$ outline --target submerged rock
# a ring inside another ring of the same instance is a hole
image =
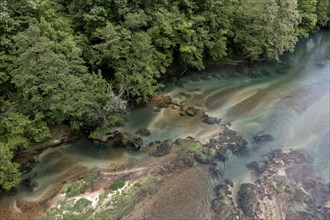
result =
[[[124,131],[118,132],[120,131],[116,131],[112,137],[107,140],[106,145],[107,146],[111,146],[129,149],[129,150],[133,150],[138,151],[143,145],[143,140],[139,137],[132,134],[128,133]]]
[[[146,128],[141,128],[139,129],[134,133],[141,136],[148,136],[152,133]]]
[[[209,156],[202,152],[196,152],[195,154],[194,152],[194,157],[197,162],[202,164],[206,164],[210,163],[210,159]]]
[[[264,171],[265,173],[265,171],[267,167],[267,163],[266,161],[260,162],[259,163],[255,161],[252,162],[247,164],[246,167],[251,170],[252,170],[258,175],[262,174]]]
[[[152,106],[156,106],[158,108],[165,108],[169,107],[170,104],[172,104],[172,100],[170,96],[153,96],[150,102],[151,107]]]
[[[36,179],[36,174],[31,174],[33,175],[29,175],[26,179],[22,180],[21,185],[22,183],[22,186],[26,187],[29,191],[33,191],[33,187],[34,188],[38,186],[38,183]]]
[[[266,134],[257,135],[253,137],[253,141],[258,144],[262,142],[268,142],[273,140],[273,136],[269,134],[266,133]]]
[[[212,201],[212,207],[211,205],[212,210],[216,213],[221,213],[227,210],[235,211],[235,209],[233,201],[231,196],[232,192],[231,192],[229,187],[230,185],[225,182],[224,184],[220,184],[215,187],[214,190],[216,194],[216,198]]]
[[[230,179],[226,179],[225,182],[228,186],[233,187],[234,187],[234,184],[232,180]]]
[[[25,163],[20,164],[19,170],[21,173],[25,173],[30,172],[33,168],[39,161],[38,161],[37,157],[34,157],[30,159]]]
[[[211,175],[212,178],[214,178],[218,179],[223,176],[223,172],[215,165],[217,164],[211,164],[209,167],[209,171]]]
[[[191,98],[192,96],[192,95],[184,92],[180,92],[178,93],[186,98]]]
[[[327,196],[328,196],[329,199],[330,197],[330,183],[325,184],[324,187],[323,185],[321,189],[322,193],[323,193]]]
[[[223,121],[222,120],[221,118],[214,117],[208,116],[210,115],[205,114],[202,119],[202,122],[206,124],[212,125],[215,124],[219,124]]]
[[[309,189],[314,188],[316,184],[316,181],[313,179],[307,179],[303,181],[303,188],[308,190]]]
[[[191,117],[196,115],[199,110],[198,108],[192,107],[190,106],[185,109],[185,113],[189,116],[191,116]]]

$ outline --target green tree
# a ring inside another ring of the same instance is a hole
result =
[[[0,142],[0,191],[1,189],[6,190],[8,190],[15,186],[19,182],[20,178],[20,174],[18,170],[18,166],[17,164],[12,162],[13,153],[4,145],[4,144]]]
[[[18,113],[6,113],[5,116],[0,118],[0,133],[1,137],[0,140],[10,151],[14,151],[22,149],[26,149],[31,142],[42,142],[45,138],[49,137],[49,130],[46,123],[39,121],[32,121],[26,116],[22,114]]]
[[[316,7],[317,0],[298,0],[298,10],[301,17],[301,20],[299,24],[298,29],[299,34],[303,37],[307,37],[310,31],[313,30],[317,22]]]
[[[277,58],[286,51],[293,51],[295,44],[298,39],[297,27],[299,23],[300,19],[299,13],[297,9],[297,2],[289,0],[247,0],[242,2],[235,15],[234,30],[235,34],[234,39],[235,47],[234,49],[250,60],[256,60],[262,58]]]
[[[25,29],[30,21],[34,19],[37,15],[36,5],[32,1],[20,0],[5,0],[0,2],[0,94],[4,93],[3,89],[8,90],[12,88],[8,84],[10,80],[10,76],[9,73],[11,69],[12,63],[15,58],[15,56],[11,54],[14,49],[14,43],[13,38],[16,34]]]
[[[160,9],[154,15],[152,27],[147,30],[157,50],[163,54],[164,59],[163,63],[167,66],[172,63],[174,57],[176,57],[176,64],[179,65],[191,66],[200,70],[204,68],[203,57],[204,59],[205,39],[208,38],[206,30],[197,23],[204,19],[198,16],[193,20],[189,20],[183,13],[181,13],[177,7],[173,7],[170,11],[165,9]]]
[[[27,117],[21,114],[17,113],[8,113],[8,112],[0,117],[0,189],[8,190],[14,186],[19,182],[20,178],[20,174],[18,170],[18,165],[12,161],[13,155],[16,151],[24,149],[28,147],[30,143],[39,142],[45,140],[45,138],[49,137],[49,131],[46,123],[42,122],[32,121]]]
[[[207,48],[207,56],[216,61],[222,59],[228,55],[228,49],[229,39],[233,37],[234,15],[238,7],[238,0],[208,0],[202,5],[198,7],[204,10],[201,14],[205,19],[203,26],[208,30],[209,40],[205,43]]]
[[[98,29],[95,36],[96,38],[101,40],[101,43],[94,45],[95,52],[94,55],[94,62],[98,65],[107,65],[109,69],[114,69],[114,84],[118,90],[124,90],[130,96],[134,98],[138,102],[146,101],[154,92],[160,88],[160,84],[158,84],[156,80],[160,75],[159,65],[161,65],[156,58],[157,52],[151,43],[151,40],[147,33],[143,32],[132,32],[129,30],[120,26],[116,26],[109,22],[105,28]]]
[[[22,105],[20,111],[30,116],[36,120],[44,120],[51,124],[58,123],[67,120],[75,128],[80,128],[83,124],[94,125],[99,123],[101,119],[97,113],[99,109],[108,109],[110,112],[118,109],[108,107],[108,100],[114,98],[114,96],[108,84],[102,78],[100,74],[89,74],[80,56],[82,51],[76,46],[72,37],[65,38],[60,41],[51,40],[46,36],[53,31],[53,29],[43,22],[39,25],[47,31],[42,31],[37,24],[31,26],[16,37],[18,58],[15,60],[15,64],[12,73],[13,82],[18,90]],[[115,100],[121,102],[119,98]],[[122,110],[124,105],[120,105]]]
[[[329,25],[330,17],[330,4],[329,0],[318,0],[316,10],[317,18],[317,22],[320,26],[324,27],[328,25]]]

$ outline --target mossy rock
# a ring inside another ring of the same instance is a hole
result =
[[[83,180],[77,180],[79,181],[70,182],[63,185],[61,192],[66,194],[67,197],[72,197],[80,195],[83,190],[85,186],[85,181]]]
[[[172,147],[172,141],[169,139],[168,139],[164,141],[158,146],[157,147],[155,151],[151,153],[152,156],[157,157],[161,157],[171,153]]]
[[[175,142],[175,144],[183,150],[186,150],[194,152],[200,152],[202,150],[203,144],[197,141],[184,139],[177,139]]]
[[[210,163],[210,159],[209,156],[201,152],[196,152],[195,154],[194,152],[194,157],[197,162],[202,164],[206,164]]]
[[[114,136],[115,134],[114,130],[107,127],[97,127],[94,131],[90,133],[89,138],[94,139],[92,140],[100,141],[104,143],[110,138]]]
[[[200,109],[198,109],[194,107],[189,106],[189,108],[188,106],[185,110],[186,115],[187,115],[192,117],[196,115],[199,110]]]

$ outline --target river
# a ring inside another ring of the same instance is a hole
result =
[[[218,164],[225,178],[230,178],[236,187],[243,183],[253,183],[257,176],[245,166],[251,162],[260,160],[268,153],[275,149],[291,150],[298,149],[308,152],[314,159],[313,165],[326,182],[330,182],[329,169],[329,163],[330,159],[329,144],[330,121],[329,116],[330,106],[329,102],[330,64],[330,31],[321,31],[306,39],[300,40],[295,49],[294,53],[288,53],[280,57],[281,62],[261,62],[248,67],[235,66],[231,67],[211,68],[203,72],[194,73],[176,80],[167,80],[166,87],[162,93],[170,96],[178,103],[188,106],[195,106],[202,109],[210,115],[222,118],[232,124],[232,129],[236,130],[248,143],[249,153],[242,156],[231,155],[226,162]],[[38,186],[31,191],[18,187],[17,192],[14,198],[19,199],[35,200],[47,192],[50,186],[68,176],[72,170],[85,170],[117,166],[127,163],[137,166],[141,165],[141,161],[147,156],[142,153],[131,153],[121,149],[99,149],[91,141],[83,139],[77,142],[46,150],[39,157],[40,163],[29,173],[23,176],[35,175]],[[124,125],[126,129],[133,132],[138,128],[145,127],[151,131],[151,136],[143,138],[146,144],[152,141],[170,139],[174,140],[180,137],[192,136],[201,139],[210,136],[214,130],[206,125],[198,127],[188,123],[182,123],[169,117],[164,111],[154,112],[152,108],[146,107],[132,110]],[[273,141],[257,143],[252,138],[259,134],[269,134],[273,136]],[[182,93],[190,95],[183,97]]]
[[[330,129],[329,112],[330,40],[330,31],[319,33],[307,39],[300,40],[294,52],[283,55],[280,63],[263,63],[257,64],[250,68],[239,68],[217,69],[195,74],[181,79],[177,82],[167,85],[165,92],[181,104],[196,106],[202,108],[210,115],[220,117],[232,123],[232,128],[240,133],[249,143],[249,148],[253,151],[244,157],[233,156],[223,166],[224,174],[238,182],[253,181],[253,174],[246,168],[246,164],[252,161],[257,160],[270,151],[278,148],[287,149],[306,149],[315,159],[315,167],[329,183],[329,133]],[[206,135],[203,128],[190,128],[189,125],[184,126],[169,120],[160,113],[152,113],[152,109],[137,109],[132,114],[132,119],[127,126],[133,130],[142,126],[149,128],[153,134],[147,141],[159,140],[169,138],[185,137],[189,135],[196,137],[201,137]],[[252,138],[259,133],[268,133],[274,137],[274,141],[257,147]],[[188,99],[178,93],[188,93],[193,96]]]

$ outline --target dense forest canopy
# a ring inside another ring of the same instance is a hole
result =
[[[19,182],[20,176],[17,164],[13,162],[13,155],[18,151],[26,148],[32,143],[39,142],[49,137],[49,127],[61,123],[67,123],[74,129],[89,127],[106,126],[119,114],[125,110],[127,99],[138,103],[145,102],[162,87],[159,77],[166,77],[168,69],[179,67],[203,70],[207,62],[221,62],[227,58],[254,61],[262,59],[277,59],[286,51],[292,51],[299,37],[307,37],[309,33],[323,27],[329,27],[330,5],[329,0],[141,0],[1,0],[0,6],[0,189],[8,190]]]

